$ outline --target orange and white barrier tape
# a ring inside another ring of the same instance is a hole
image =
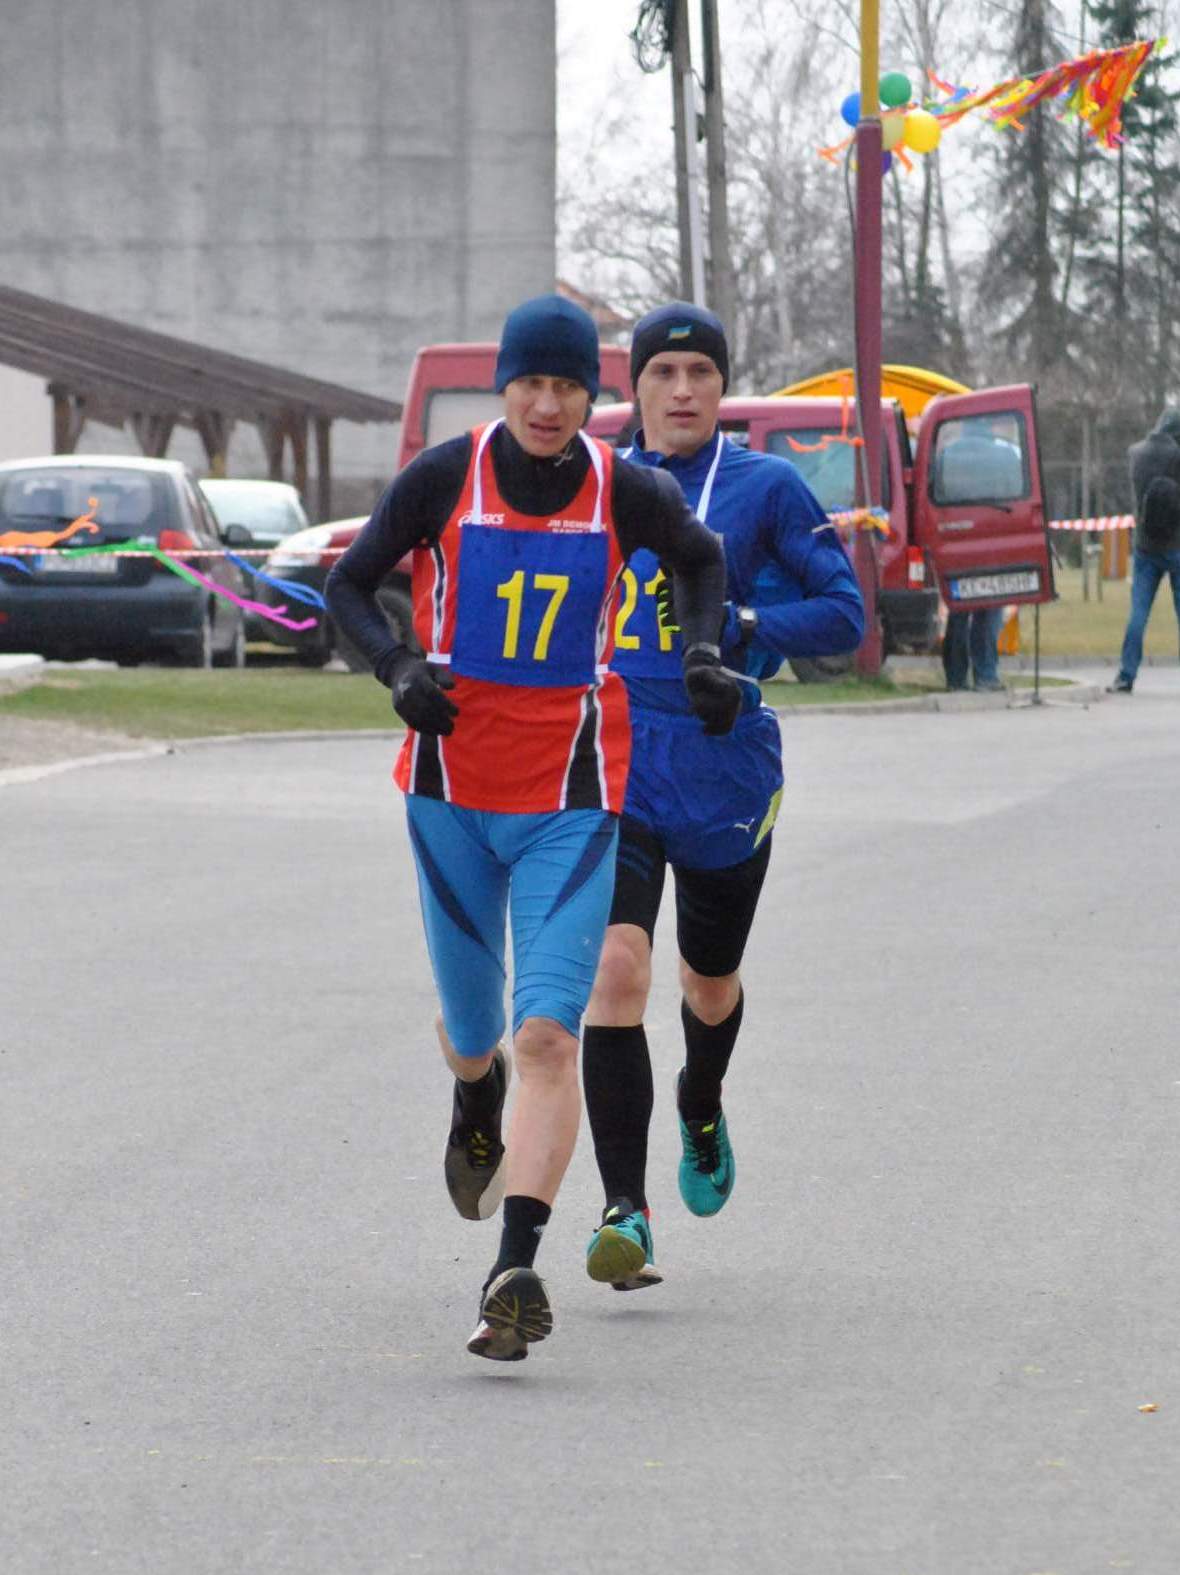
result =
[[[1105,516],[1086,519],[1054,520],[1049,521],[1047,526],[1048,530],[1083,531],[1113,531],[1134,529],[1135,519],[1133,515],[1125,514],[1116,516]]]

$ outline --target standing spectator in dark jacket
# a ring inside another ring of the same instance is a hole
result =
[[[1131,694],[1141,660],[1144,633],[1159,585],[1166,574],[1170,579],[1174,605],[1180,625],[1180,409],[1169,407],[1164,410],[1152,432],[1128,450],[1136,520],[1134,539],[1131,609],[1122,649],[1119,671],[1108,692]]]

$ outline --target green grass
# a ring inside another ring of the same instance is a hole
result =
[[[1131,579],[1102,582],[1102,601],[1097,600],[1093,575],[1090,582],[1090,601],[1083,600],[1081,569],[1057,569],[1055,578],[1060,600],[1041,606],[1041,652],[1043,657],[1089,657],[1101,662],[1117,661],[1129,612]],[[1169,587],[1165,580],[1157,595],[1145,639],[1144,650],[1147,657],[1176,660],[1179,642]],[[1026,606],[1020,610],[1021,654],[1030,660],[1033,646],[1034,609]]]
[[[49,671],[39,682],[0,699],[0,715],[67,722],[148,738],[180,738],[249,732],[308,730],[392,729],[396,725],[388,695],[370,676],[277,667],[255,670],[199,671],[144,668],[133,670],[103,671]]]
[[[0,720],[7,716],[71,723],[143,738],[180,738],[275,731],[392,730],[400,725],[391,710],[388,695],[368,676],[280,667],[219,672],[161,669],[78,671],[52,669],[37,683],[0,698]],[[943,689],[941,673],[907,674],[906,681],[850,679],[811,685],[782,680],[764,686],[766,701],[775,707],[886,701],[930,694]]]

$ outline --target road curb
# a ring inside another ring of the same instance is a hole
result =
[[[12,654],[14,655],[0,655],[0,694],[13,692],[36,682],[44,673],[46,664],[43,657],[36,655]]]
[[[854,715],[942,713],[949,714],[1029,708],[1033,703],[1033,689],[1022,687],[1007,689],[1002,693],[962,693],[934,692],[929,695],[904,697],[895,700],[863,701],[811,705],[803,704],[771,707],[780,718],[813,715]],[[1097,684],[1071,684],[1041,691],[1041,703],[1061,702],[1084,707],[1103,699],[1102,687]]]
[[[158,743],[151,746],[76,757],[24,767],[0,768],[0,789],[32,783],[81,768],[161,757],[174,752],[168,743]]]

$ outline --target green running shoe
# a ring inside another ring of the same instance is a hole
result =
[[[653,1264],[654,1248],[650,1225],[643,1211],[633,1209],[629,1199],[623,1198],[604,1209],[602,1224],[593,1233],[587,1247],[586,1267],[589,1278],[610,1285],[617,1291],[635,1290],[662,1283],[662,1276]]]
[[[735,1160],[728,1136],[725,1115],[720,1111],[709,1121],[685,1120],[678,1115],[683,1148],[678,1174],[679,1190],[686,1207],[696,1216],[712,1216],[725,1206],[732,1191],[736,1172]],[[682,1072],[676,1081],[678,1094]]]

